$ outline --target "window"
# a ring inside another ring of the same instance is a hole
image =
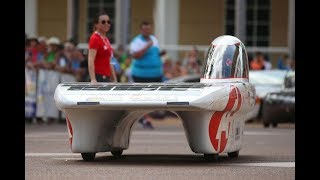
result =
[[[88,13],[87,30],[86,37],[87,41],[88,41],[93,31],[93,21],[94,19],[97,15],[98,14],[102,12],[106,12],[109,16],[111,22],[111,26],[109,31],[107,34],[111,44],[114,43],[115,38],[114,29],[115,23],[114,25],[115,19],[115,0],[88,0]]]
[[[270,0],[247,0],[246,19],[247,24],[246,25],[246,42],[242,42],[247,46],[269,46],[270,32],[270,11],[271,13],[270,4]],[[226,11],[225,30],[225,34],[232,35],[234,36],[235,30],[234,32],[235,26],[235,0],[226,0],[226,6],[225,13]]]

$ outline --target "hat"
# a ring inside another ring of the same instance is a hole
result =
[[[59,38],[55,37],[52,37],[48,39],[47,44],[50,45],[48,44],[59,45],[60,43],[60,42]]]
[[[73,43],[69,42],[65,42],[64,45],[65,48],[68,49],[73,49],[75,47]]]
[[[44,42],[42,41],[46,42],[47,40],[47,38],[43,36],[39,37],[38,36],[38,41],[40,42]]]

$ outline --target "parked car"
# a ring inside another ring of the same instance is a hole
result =
[[[249,113],[247,119],[247,121],[261,121],[264,101],[268,93],[274,92],[278,92],[282,90],[284,85],[284,80],[286,75],[288,71],[286,70],[280,70],[274,69],[272,70],[253,70],[249,71],[249,76],[250,84],[251,82],[254,86],[256,90],[256,104],[254,110]]]
[[[262,118],[263,123],[264,127],[269,127],[270,123],[273,127],[277,127],[278,123],[287,122],[295,123],[295,72],[293,71],[289,71],[286,75],[284,82],[284,87],[281,91],[277,92],[272,92],[267,94],[263,103]]]

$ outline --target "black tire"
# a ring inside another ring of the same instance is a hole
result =
[[[216,162],[218,160],[219,156],[219,154],[204,154],[205,161],[206,160],[212,162]]]
[[[270,124],[269,122],[263,122],[263,126],[266,128],[268,128]]]
[[[117,157],[122,155],[123,151],[122,149],[120,150],[112,150],[111,153],[112,155]]]
[[[239,151],[236,151],[228,153],[228,157],[231,158],[237,158],[239,155]]]
[[[84,161],[93,161],[95,158],[96,153],[81,153],[81,155]]]
[[[274,122],[272,124],[273,129],[274,127],[275,129],[278,125],[278,123]]]

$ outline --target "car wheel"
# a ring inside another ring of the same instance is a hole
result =
[[[228,157],[231,158],[235,158],[239,156],[239,151],[236,151],[228,153]]]
[[[123,151],[122,149],[120,150],[112,150],[111,153],[112,155],[117,157],[122,155]]]
[[[263,126],[266,128],[268,128],[270,123],[268,122],[263,122]]]
[[[218,160],[219,154],[204,154],[205,161],[206,160],[212,162],[216,162]]]
[[[95,157],[96,153],[81,153],[81,155],[84,161],[93,161]]]
[[[274,122],[273,124],[272,122],[272,127],[275,128],[279,125],[278,124]]]

